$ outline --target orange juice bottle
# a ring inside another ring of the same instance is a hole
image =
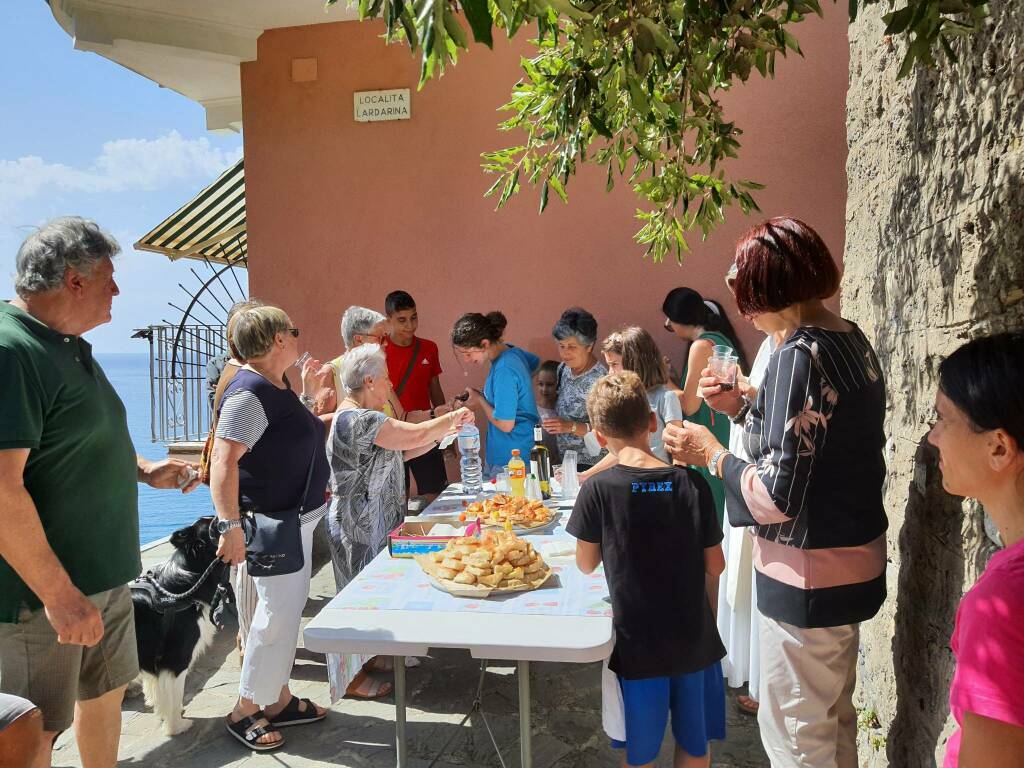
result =
[[[526,467],[524,462],[520,457],[520,449],[512,449],[512,457],[507,466],[507,470],[509,477],[510,487],[512,496],[523,497],[525,494],[525,489]]]

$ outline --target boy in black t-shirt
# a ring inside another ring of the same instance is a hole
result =
[[[670,713],[676,744],[674,768],[693,768],[710,765],[709,740],[725,738],[725,703],[721,659],[725,654],[706,589],[706,579],[715,583],[724,569],[722,537],[710,488],[702,476],[690,468],[666,465],[652,454],[648,437],[657,424],[638,375],[627,372],[605,376],[594,385],[587,399],[588,416],[598,441],[618,458],[618,465],[590,478],[581,488],[566,530],[577,538],[576,561],[582,572],[592,573],[603,560],[611,597],[616,641],[608,666],[618,676],[624,706],[626,741],[612,741],[613,747],[626,749],[625,766],[651,766],[658,755]]]

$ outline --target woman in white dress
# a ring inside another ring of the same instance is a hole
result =
[[[731,527],[727,513],[723,521],[723,548],[726,560],[726,570],[721,577],[718,600],[717,623],[719,632],[728,654],[721,662],[728,687],[740,688],[749,681],[749,695],[738,695],[737,706],[745,713],[757,715],[759,695],[758,687],[759,669],[758,615],[754,575],[751,558],[752,541],[747,529]],[[748,376],[751,400],[755,397],[772,353],[771,337],[766,337],[760,347]],[[743,427],[734,423],[730,431],[729,449],[737,456],[750,461],[743,444]]]

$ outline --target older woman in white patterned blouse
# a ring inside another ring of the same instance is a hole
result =
[[[464,407],[421,423],[407,423],[388,416],[380,410],[392,394],[385,356],[378,344],[364,344],[343,354],[340,364],[340,381],[345,394],[338,406],[327,447],[330,466],[332,496],[327,517],[336,585],[339,592],[386,546],[387,536],[404,518],[405,474],[403,461],[414,458],[431,449],[444,437],[473,421],[473,412]],[[363,664],[349,666],[352,679],[345,681],[349,694],[363,698],[385,695],[389,689],[359,674]]]

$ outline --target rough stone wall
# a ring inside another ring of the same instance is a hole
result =
[[[958,600],[976,579],[993,550],[980,508],[943,493],[935,455],[925,442],[931,416],[938,363],[967,338],[1024,325],[1024,3],[1017,0],[993,0],[989,26],[980,37],[960,44],[960,66],[943,65],[940,73],[918,72],[896,82],[903,47],[883,38],[882,8],[873,5],[850,29],[850,83],[847,105],[849,187],[842,305],[845,316],[859,323],[874,342],[886,374],[889,391],[886,504],[890,519],[888,600],[880,615],[863,626],[858,705],[862,708],[860,750],[862,766],[940,766],[950,728],[947,700],[953,662],[948,646]]]

